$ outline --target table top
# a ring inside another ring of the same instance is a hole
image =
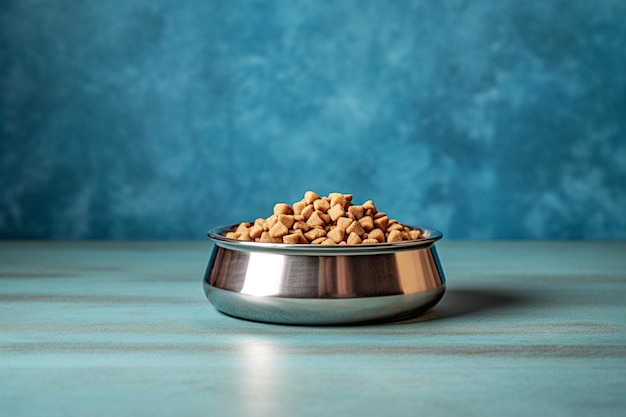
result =
[[[217,312],[205,298],[201,284],[212,246],[207,242],[82,242],[0,242],[0,415],[14,416],[103,415],[319,416],[328,415],[528,416],[534,414],[557,416],[620,416],[626,405],[626,242],[474,241],[443,241],[437,244],[447,281],[447,293],[439,304],[419,318],[388,324],[326,327],[284,326],[239,320]]]

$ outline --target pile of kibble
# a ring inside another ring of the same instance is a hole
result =
[[[325,245],[348,244],[374,244],[407,240],[415,240],[424,237],[419,229],[413,229],[400,223],[394,219],[389,219],[386,213],[378,211],[371,199],[360,205],[352,204],[352,194],[332,193],[323,197],[312,191],[306,191],[303,199],[290,205],[283,203],[275,204],[272,216],[265,218],[258,218],[253,223],[243,222],[226,233],[225,237],[245,241],[293,244],[316,244]]]

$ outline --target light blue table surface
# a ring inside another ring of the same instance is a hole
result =
[[[326,327],[282,326],[243,321],[220,314],[206,301],[200,284],[212,248],[208,242],[0,242],[0,416],[59,416],[64,415],[127,416],[319,416],[326,415],[391,416],[618,416],[626,411],[626,242],[535,242],[443,241],[437,245],[448,283],[446,295],[436,307],[418,319],[398,323],[362,326]]]

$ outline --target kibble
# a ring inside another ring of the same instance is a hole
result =
[[[306,191],[303,199],[292,204],[278,203],[273,206],[273,214],[266,218],[257,218],[253,223],[242,222],[225,233],[225,237],[238,240],[271,243],[329,245],[367,245],[425,238],[421,230],[411,228],[400,223],[395,219],[390,219],[385,212],[378,211],[373,201],[369,200],[360,205],[352,204],[352,194],[331,193],[327,196],[321,196],[312,191]]]

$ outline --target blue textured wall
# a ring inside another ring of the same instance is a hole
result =
[[[297,201],[306,190],[352,192],[358,201],[373,199],[379,207],[402,222],[440,228],[448,238],[626,238],[626,2],[617,0],[538,1],[319,1],[167,1],[163,0],[79,1],[1,0],[0,15],[0,238],[203,238],[208,227],[269,215],[275,201]]]

